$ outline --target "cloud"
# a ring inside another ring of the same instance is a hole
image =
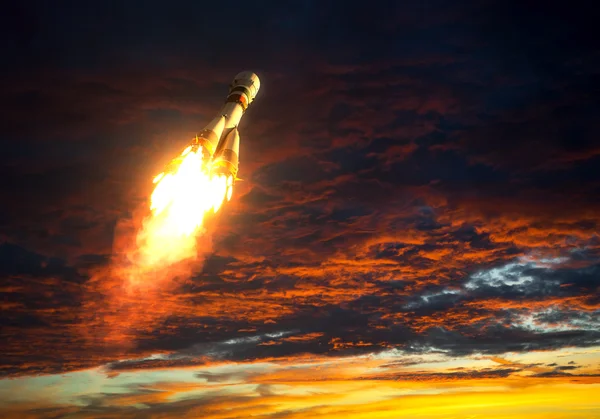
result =
[[[2,26],[10,63],[0,83],[4,145],[0,178],[0,266],[3,293],[0,371],[5,376],[60,373],[102,366],[107,375],[191,368],[203,384],[236,385],[257,377],[249,372],[195,371],[216,364],[302,361],[317,358],[332,362],[356,356],[377,356],[391,350],[402,351],[416,366],[431,353],[456,357],[598,346],[599,212],[598,145],[593,90],[597,57],[590,43],[591,17],[576,25],[562,18],[575,12],[548,6],[543,16],[527,3],[501,2],[464,7],[440,1],[425,9],[422,4],[383,2],[369,8],[325,2],[271,5],[256,16],[255,4],[231,5],[163,4],[148,2],[142,7],[127,3],[116,9],[101,4],[42,10],[32,4],[11,8],[15,19]],[[219,109],[232,76],[244,68],[256,69],[264,84],[242,123],[241,170],[234,197],[215,221],[212,254],[168,285],[137,294],[124,291],[118,274],[105,270],[121,245],[114,238],[130,239],[139,207],[145,209],[152,178]],[[286,393],[269,382],[252,383],[251,389],[237,397],[214,393],[205,399],[166,402],[169,392],[133,390],[124,398],[102,394],[86,400],[81,415],[126,416],[215,413],[230,399],[241,412]],[[384,380],[439,382],[469,380],[519,380],[525,366],[509,364],[503,368],[391,373]],[[540,378],[593,377],[571,364],[556,363],[557,370],[534,372]],[[288,406],[274,414],[284,416],[326,414],[321,406]],[[30,413],[39,416],[75,414],[73,408],[61,406]]]
[[[389,379],[391,378],[402,381],[440,381],[451,380],[474,379],[486,379],[503,377],[507,377],[514,373],[520,371],[517,369],[510,369],[505,369],[486,370],[470,371],[461,371],[446,373],[425,373],[403,374],[399,374],[392,377],[388,376],[384,376],[384,379]]]
[[[53,377],[44,385],[40,385],[41,377],[35,378],[37,385],[25,378],[13,382],[12,387],[23,385],[22,394],[33,391],[45,395],[58,385],[62,387],[51,403],[23,404],[11,403],[0,408],[5,417],[52,417],[56,415],[74,414],[85,417],[118,417],[161,416],[194,417],[201,413],[212,418],[241,417],[249,414],[282,417],[304,414],[322,414],[332,417],[343,413],[356,416],[382,409],[392,415],[407,414],[427,406],[444,404],[445,411],[451,408],[463,413],[456,400],[464,402],[473,415],[473,399],[495,401],[496,410],[503,409],[502,414],[514,412],[514,403],[532,409],[536,395],[550,398],[553,408],[570,410],[588,400],[598,379],[592,375],[569,376],[553,374],[520,375],[530,366],[513,361],[502,363],[476,357],[458,359],[438,354],[418,356],[420,367],[403,363],[408,354],[390,352],[380,357],[321,358],[252,364],[244,363],[187,368],[173,368],[166,371],[134,371],[111,378],[102,378],[100,371],[82,372]],[[81,379],[85,380],[92,392],[81,387]],[[556,357],[559,353],[551,352],[547,358]],[[390,361],[399,361],[391,367]]]

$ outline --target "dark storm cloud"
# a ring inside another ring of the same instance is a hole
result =
[[[565,346],[587,347],[597,345],[600,340],[600,334],[594,331],[534,332],[514,327],[494,326],[482,330],[476,326],[464,326],[455,331],[451,331],[436,327],[428,329],[420,336],[392,326],[386,331],[354,332],[361,325],[357,322],[353,329],[341,323],[336,325],[335,331],[322,327],[316,329],[326,331],[325,335],[311,341],[301,342],[285,341],[273,333],[270,337],[262,335],[228,340],[213,344],[197,345],[172,354],[162,359],[149,359],[125,361],[110,364],[109,368],[113,371],[138,369],[204,365],[208,362],[223,361],[258,361],[262,359],[283,360],[306,353],[331,356],[349,356],[382,351],[392,345],[415,355],[439,351],[450,357],[477,354],[498,354],[509,352],[558,349]],[[557,371],[576,369],[574,366],[557,367]],[[236,377],[219,377],[213,379],[223,380]],[[482,375],[489,378],[498,371],[493,371],[489,376]],[[208,380],[213,380],[211,376],[202,376]],[[353,314],[352,319],[357,321],[357,316]],[[476,373],[471,378],[478,378]],[[322,322],[326,319],[317,319]]]
[[[388,380],[390,379],[412,381],[424,381],[433,380],[437,381],[452,380],[477,379],[485,379],[507,377],[514,373],[521,371],[518,369],[504,368],[506,369],[488,369],[469,371],[461,371],[446,373],[422,373],[387,375],[381,377],[381,379]],[[368,379],[378,379],[373,377],[368,377]]]
[[[83,281],[81,277],[73,267],[67,265],[64,261],[57,258],[47,257],[40,254],[34,253],[15,245],[8,243],[0,244],[0,276],[6,278],[11,276],[20,275],[35,277],[40,278],[52,276],[58,276],[70,282],[78,282]]]
[[[557,371],[547,371],[549,372],[544,372],[533,375],[536,377],[548,378],[553,377],[571,377],[575,379],[577,378],[594,377],[599,377],[600,375],[600,374],[574,374]]]
[[[509,264],[504,267],[492,269],[486,272],[476,273],[466,284],[467,289],[475,296],[479,298],[486,297],[500,297],[508,299],[512,299],[520,297],[539,298],[554,296],[563,297],[577,295],[591,298],[600,285],[600,265],[594,265],[581,269],[557,269],[536,267],[531,264]]]
[[[292,314],[279,317],[277,322],[266,326],[250,317],[243,321],[239,318],[228,321],[209,315],[202,318],[173,317],[154,326],[154,330],[139,334],[138,349],[146,353],[176,351],[170,356],[118,362],[109,367],[113,370],[201,365],[219,360],[245,361],[266,358],[282,359],[305,353],[329,355],[352,355],[383,350],[392,345],[418,354],[434,350],[443,350],[452,355],[483,353],[498,354],[506,351],[559,348],[565,345],[587,346],[598,343],[599,336],[591,330],[576,330],[571,332],[531,331],[518,326],[518,316],[529,313],[527,300],[523,302],[525,310],[503,310],[493,306],[479,309],[471,306],[472,302],[485,305],[487,299],[501,297],[509,301],[522,295],[527,296],[532,303],[548,297],[575,296],[587,297],[587,293],[575,293],[559,287],[561,280],[549,281],[555,272],[562,272],[570,282],[577,282],[578,274],[585,276],[588,269],[573,272],[566,270],[534,269],[526,265],[520,270],[536,277],[529,283],[509,282],[516,278],[514,270],[504,269],[503,275],[491,274],[503,286],[483,285],[476,289],[446,288],[440,285],[432,285],[409,293],[402,290],[415,284],[401,283],[404,287],[393,287],[387,282],[378,282],[373,294],[345,302],[342,306],[317,304],[322,297],[295,303]],[[233,284],[220,280],[208,272],[225,272],[229,264],[236,263],[236,259],[213,257],[206,263],[207,274],[200,283],[182,288],[183,297],[198,304],[210,306],[216,300],[228,300],[227,295],[251,297],[255,293],[293,291],[309,278],[259,277]],[[594,325],[594,314],[556,308],[533,316],[539,324],[571,324],[576,328]],[[283,337],[289,334],[296,335],[318,333],[314,338],[299,341],[287,340]],[[537,287],[538,282],[555,284],[554,294]],[[449,330],[440,325],[439,319],[452,319]],[[384,318],[396,315],[403,319],[404,325]],[[255,331],[240,334],[241,328]],[[489,321],[506,324],[492,326]],[[371,328],[374,324],[385,328]],[[60,300],[52,299],[60,306]],[[482,322],[473,323],[479,317]]]
[[[2,318],[2,327],[0,331],[0,375],[20,375],[24,373],[54,373],[94,365],[95,357],[81,351],[85,344],[73,329],[76,324],[86,276],[80,274],[76,268],[67,264],[64,260],[28,251],[14,244],[4,243],[0,245],[0,276],[2,280],[0,285]],[[40,348],[32,353],[32,348]]]
[[[203,364],[221,360],[252,361],[263,359],[285,359],[306,353],[334,356],[345,356],[382,351],[392,346],[418,355],[438,350],[449,356],[461,356],[479,353],[498,354],[513,351],[550,350],[572,345],[582,347],[597,345],[600,341],[600,335],[595,329],[594,314],[556,308],[534,316],[540,330],[531,330],[520,323],[519,316],[529,314],[530,310],[488,308],[480,309],[470,307],[471,302],[485,303],[485,299],[442,289],[406,296],[388,296],[370,295],[345,303],[344,307],[297,305],[293,315],[282,317],[268,328],[252,322],[241,323],[237,321],[234,325],[256,331],[241,335],[232,328],[230,332],[221,333],[219,338],[213,333],[199,335],[189,328],[173,323],[159,327],[154,338],[145,341],[157,351],[178,349],[173,354],[161,359],[132,360],[111,365],[111,369],[115,370]],[[401,316],[406,323],[402,325],[383,319],[392,315]],[[551,328],[555,325],[571,325],[571,330],[556,331]],[[172,331],[175,325],[177,331],[162,337],[158,330],[168,328]],[[206,339],[214,342],[189,346],[192,342]],[[304,334],[313,335],[306,339],[291,339]],[[566,366],[559,371],[577,368],[573,366]],[[372,325],[386,326],[373,329]],[[420,327],[417,334],[413,327]],[[448,319],[453,320],[445,327]]]
[[[7,374],[66,371],[111,362],[109,370],[200,365],[217,361],[282,359],[306,353],[337,356],[371,353],[395,347],[417,354],[440,350],[455,355],[598,345],[599,207],[597,96],[599,59],[591,40],[592,18],[576,8],[546,5],[542,14],[532,2],[375,2],[369,5],[329,1],[236,3],[152,2],[14,3],[2,15],[3,75],[0,190],[0,270],[10,341],[0,368]],[[245,68],[257,70],[264,86],[242,124],[241,177],[234,199],[223,210],[213,237],[214,248],[201,269],[151,306],[126,312],[143,320],[126,330],[133,343],[127,353],[81,337],[81,328],[100,335],[121,322],[118,310],[98,303],[118,287],[88,281],[89,271],[108,264],[118,219],[128,219],[149,193],[149,180],[218,109],[232,75]],[[567,258],[559,264],[519,263],[521,256]],[[32,354],[31,346],[44,349],[44,356]],[[507,377],[513,369],[488,373]]]

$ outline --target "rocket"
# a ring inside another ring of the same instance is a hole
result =
[[[192,141],[191,146],[195,151],[201,146],[205,158],[212,161],[212,173],[219,175],[225,175],[232,182],[236,177],[239,165],[239,157],[240,135],[237,127],[243,115],[258,93],[260,86],[259,78],[254,72],[245,71],[237,74],[229,87],[229,92],[225,103],[218,114]]]

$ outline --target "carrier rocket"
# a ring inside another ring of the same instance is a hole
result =
[[[192,141],[191,146],[194,151],[201,147],[205,158],[212,161],[212,173],[225,176],[234,180],[238,172],[239,160],[240,135],[237,127],[243,115],[258,93],[260,86],[260,82],[257,75],[249,71],[245,71],[237,74],[229,87],[229,92],[225,103],[216,118],[211,121]]]

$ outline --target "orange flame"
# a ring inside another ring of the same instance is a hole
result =
[[[137,330],[151,327],[159,320],[171,314],[163,302],[169,298],[169,292],[192,275],[199,265],[198,260],[206,256],[211,240],[205,225],[207,214],[217,213],[225,201],[231,199],[234,177],[212,173],[212,161],[202,155],[207,152],[201,148],[187,147],[179,156],[171,161],[166,170],[153,179],[154,187],[148,208],[143,209],[144,218],[140,227],[138,218],[121,220],[115,233],[114,252],[111,265],[92,272],[92,277],[87,284],[87,295],[82,313],[85,325],[81,332],[85,338],[95,342],[99,339],[112,347],[123,351],[131,345]],[[193,259],[193,264],[187,262]]]
[[[196,257],[196,236],[203,232],[203,224],[206,214],[210,212],[217,213],[225,200],[231,198],[233,186],[233,178],[222,175],[215,175],[211,173],[209,161],[203,157],[202,147],[195,152],[190,145],[180,155],[169,164],[169,170],[160,174],[154,178],[155,188],[151,196],[150,204],[151,214],[145,221],[137,236],[138,258],[135,264],[144,271],[158,269],[186,259]]]

